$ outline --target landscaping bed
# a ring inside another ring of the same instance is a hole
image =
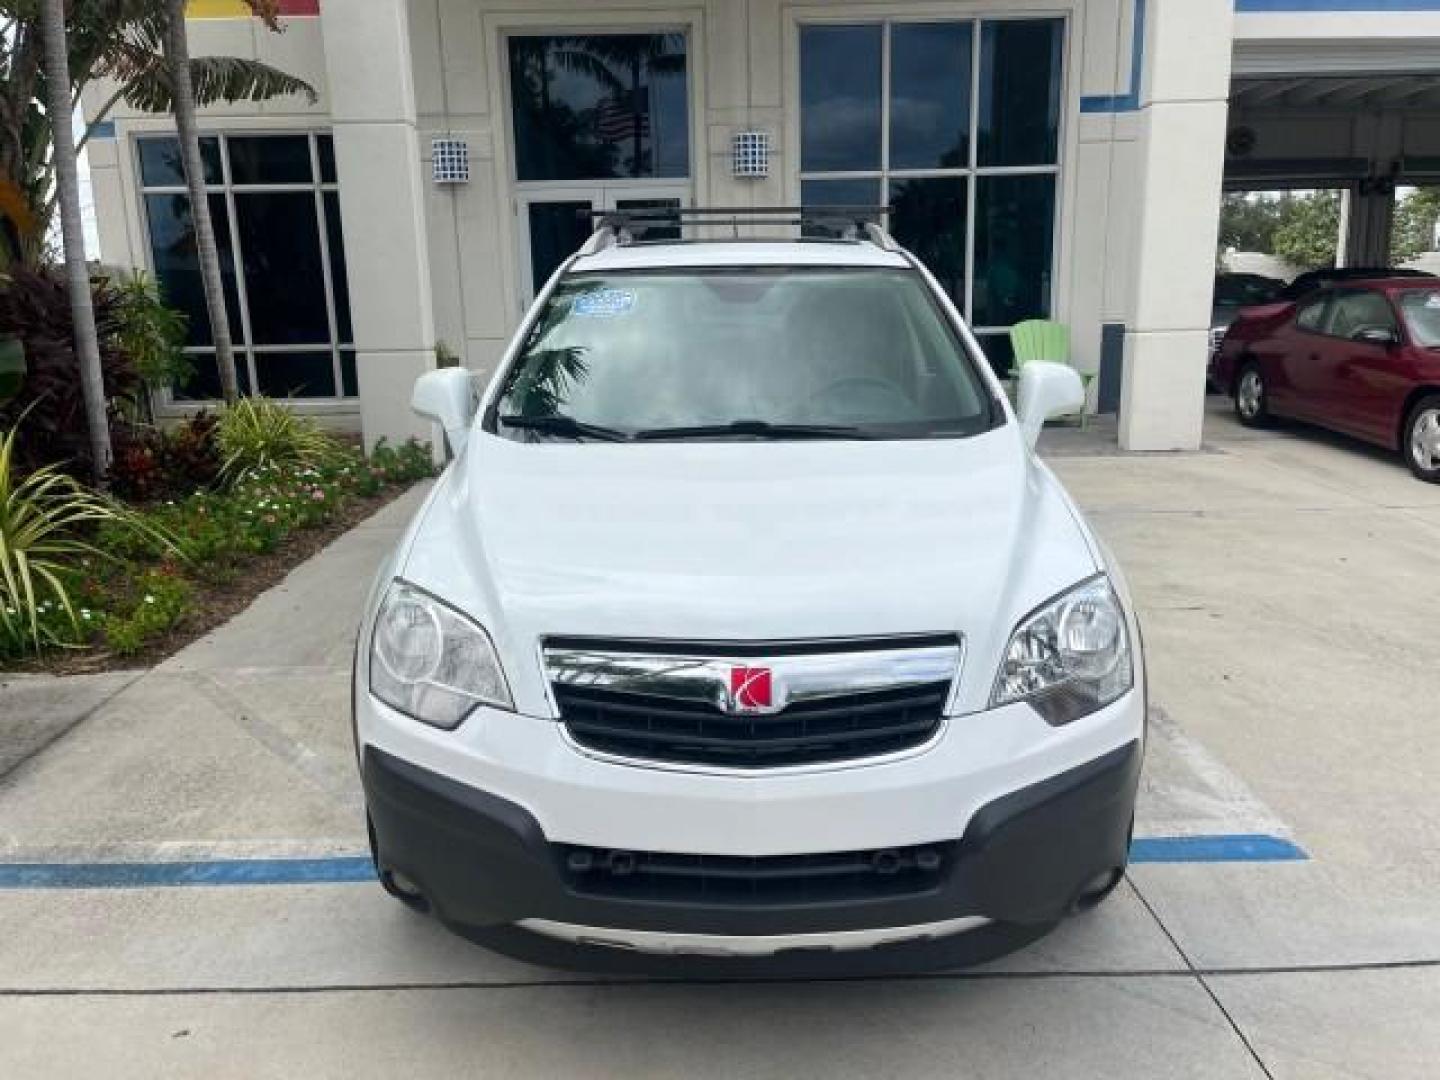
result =
[[[378,446],[368,458],[273,402],[245,401],[219,419],[202,416],[170,432],[153,431],[118,451],[111,477],[115,495],[99,495],[60,472],[42,468],[17,479],[9,454],[0,454],[0,555],[7,554],[0,577],[0,670],[63,674],[149,667],[239,612],[301,562],[434,471],[429,448],[413,441],[399,447]]]

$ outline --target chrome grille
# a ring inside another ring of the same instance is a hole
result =
[[[610,645],[569,641],[547,642],[545,659],[555,701],[572,740],[590,750],[626,759],[748,770],[849,761],[886,755],[921,746],[938,733],[961,658],[958,640],[929,638],[854,644],[736,646]]]

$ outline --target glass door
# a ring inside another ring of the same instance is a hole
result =
[[[521,247],[522,303],[527,307],[557,268],[577,250],[593,232],[592,212],[603,210],[634,210],[683,206],[689,201],[689,183],[661,185],[603,185],[549,186],[540,190],[531,189],[519,193],[517,203]],[[650,240],[679,239],[681,230],[669,227],[646,231],[645,238]]]

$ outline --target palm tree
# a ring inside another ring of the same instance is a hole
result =
[[[64,0],[44,0],[41,12],[44,47],[44,79],[48,111],[52,117],[53,161],[60,211],[74,336],[92,453],[92,465],[97,483],[104,483],[112,458],[105,394],[82,223],[77,155],[71,120],[72,110]]]
[[[52,145],[52,114],[35,103],[41,72],[42,37],[36,0],[0,0],[0,219],[0,266],[10,259],[37,259],[56,207]],[[71,101],[77,103],[88,86],[100,79],[112,82],[111,95],[90,112],[88,126],[76,146],[81,150],[120,101],[149,112],[168,112],[172,106],[172,77],[164,42],[168,15],[167,0],[69,0],[67,30]],[[261,101],[296,93],[316,101],[315,91],[306,82],[259,61],[232,56],[191,57],[189,70],[197,107],[223,102]],[[251,0],[251,8],[270,30],[279,30],[275,0]]]
[[[210,210],[196,117],[196,98],[192,83],[185,16],[186,0],[166,0],[167,10],[164,44],[171,82],[171,103],[176,122],[182,160],[188,188],[202,284],[209,316],[222,396],[227,405],[238,400],[237,372],[224,295],[221,269]]]

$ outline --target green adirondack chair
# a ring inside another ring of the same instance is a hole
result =
[[[1070,350],[1070,334],[1067,326],[1053,321],[1035,319],[1021,322],[1011,328],[1010,335],[1016,368],[1038,361],[1060,363],[1073,367]],[[1085,387],[1087,396],[1095,374],[1077,371]],[[1081,429],[1087,427],[1087,411],[1082,408],[1079,415]]]
[[[4,404],[17,394],[23,382],[27,370],[23,342],[16,336],[0,336],[0,404]]]

